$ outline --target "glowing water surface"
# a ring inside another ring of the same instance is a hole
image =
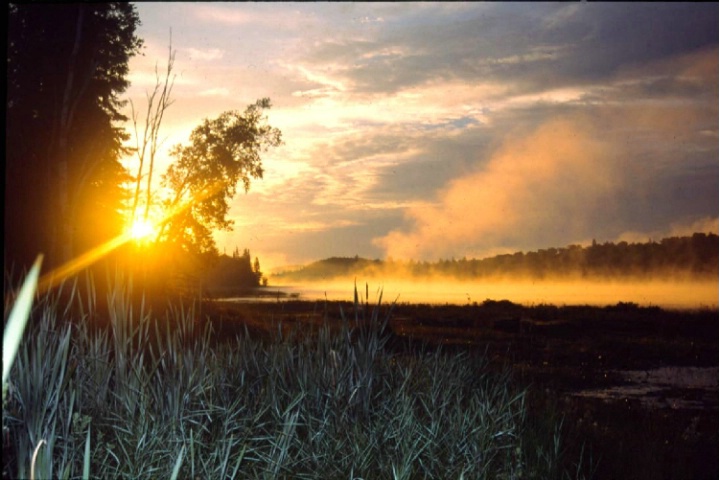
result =
[[[645,306],[652,305],[667,308],[689,309],[700,308],[717,309],[719,302],[719,281],[691,281],[599,282],[579,281],[571,282],[525,281],[464,282],[450,281],[414,281],[385,279],[381,280],[356,278],[356,283],[361,300],[368,294],[370,302],[377,301],[381,290],[383,303],[390,303],[396,300],[400,303],[450,304],[463,305],[482,302],[487,299],[506,300],[525,305],[551,304],[556,305],[611,305],[621,302],[630,302]],[[268,301],[295,299],[312,301],[319,300],[353,300],[355,279],[306,283],[301,285],[269,286],[262,290]]]

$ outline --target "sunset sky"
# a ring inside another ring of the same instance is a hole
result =
[[[176,50],[174,100],[163,122],[163,155],[176,143],[186,142],[191,130],[203,120],[231,109],[241,110],[261,97],[272,98],[269,123],[282,131],[285,145],[264,155],[265,179],[253,183],[249,194],[237,194],[230,215],[235,221],[235,231],[216,234],[219,252],[248,248],[269,268],[300,264],[332,256],[430,259],[472,257],[598,241],[638,241],[719,229],[719,4],[502,3],[137,3],[145,54],[131,61],[129,98],[143,111],[146,91],[154,88],[154,66],[165,67],[170,33]]]

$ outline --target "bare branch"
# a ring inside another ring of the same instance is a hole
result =
[[[167,65],[164,82],[161,80],[157,64],[155,65],[156,83],[152,93],[146,92],[147,107],[142,135],[140,138],[137,119],[138,116],[131,101],[136,144],[136,152],[139,162],[138,173],[136,181],[132,210],[132,221],[136,219],[138,206],[139,206],[145,167],[147,159],[147,180],[145,190],[145,205],[143,217],[147,221],[152,203],[152,182],[156,155],[160,144],[158,138],[165,111],[175,102],[169,99],[174,85],[174,77],[172,71],[174,67],[175,53],[172,49],[172,34],[170,30],[170,40]]]

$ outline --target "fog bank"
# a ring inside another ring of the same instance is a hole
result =
[[[621,302],[629,302],[644,306],[656,306],[675,309],[718,308],[719,300],[719,281],[694,280],[682,281],[671,280],[629,281],[599,281],[579,280],[575,281],[489,280],[472,281],[442,280],[419,280],[411,281],[391,278],[377,279],[357,277],[356,282],[360,298],[364,300],[368,293],[370,303],[376,303],[382,292],[382,302],[445,304],[465,305],[482,302],[487,299],[506,300],[528,306],[541,304],[568,305],[611,305]],[[355,278],[307,282],[284,286],[271,286],[267,289],[291,295],[302,300],[353,300]]]

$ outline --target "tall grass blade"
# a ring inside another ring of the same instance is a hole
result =
[[[10,314],[3,336],[3,372],[2,376],[3,388],[3,401],[5,401],[7,380],[21,341],[22,336],[30,314],[34,295],[37,285],[43,256],[39,255],[29,273],[21,289],[14,306]]]
[[[35,479],[35,468],[39,451],[42,446],[47,442],[43,438],[38,444],[34,450],[32,457],[30,478],[33,480]]]
[[[90,451],[91,441],[91,430],[88,425],[88,429],[85,446],[83,465],[83,474],[82,476],[83,480],[88,480],[90,475],[90,455],[91,449]]]
[[[184,455],[185,449],[185,448],[184,444],[177,459],[174,466],[171,476],[171,480],[177,480],[181,466]]]

